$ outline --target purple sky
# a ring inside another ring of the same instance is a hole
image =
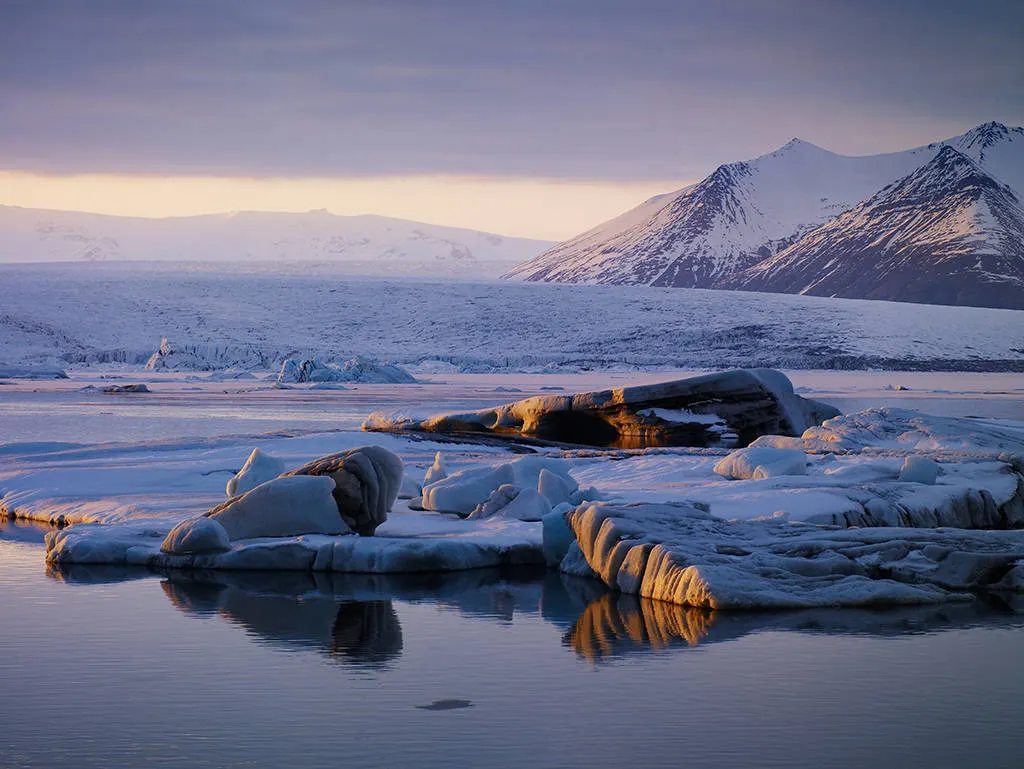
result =
[[[1024,124],[1024,3],[1005,0],[857,0],[631,0],[552,0],[348,2],[238,0],[2,0],[0,12],[0,169],[51,173],[180,174],[239,176],[323,177],[440,174],[622,180],[698,178],[720,163],[762,154],[797,136],[848,155],[894,150],[942,139],[987,120]]]

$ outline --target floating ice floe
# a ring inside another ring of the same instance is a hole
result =
[[[831,406],[795,395],[790,381],[782,373],[769,369],[743,369],[656,384],[562,396],[539,396],[476,412],[440,415],[420,420],[374,413],[362,424],[366,430],[407,430],[459,434],[491,434],[599,446],[688,446],[743,445],[764,434],[795,436],[839,412]]]
[[[560,563],[564,573],[595,576],[611,588],[627,593],[688,606],[717,609],[787,608],[928,603],[971,598],[968,591],[982,589],[1024,591],[1024,531],[971,531],[956,529],[837,529],[770,521],[726,521],[687,503],[622,505],[595,502],[566,513],[563,519],[575,538]]]

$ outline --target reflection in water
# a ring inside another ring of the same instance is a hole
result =
[[[0,540],[7,540],[19,542],[42,544],[45,540],[45,536],[48,532],[56,530],[56,527],[34,521],[14,518],[0,511]]]
[[[575,578],[552,571],[483,569],[452,573],[383,575],[280,572],[174,570],[161,572],[163,593],[176,608],[189,616],[216,617],[241,628],[256,641],[280,648],[313,650],[340,664],[381,671],[400,658],[405,644],[396,603],[427,603],[473,618],[506,624],[523,614],[538,615],[564,633],[563,642],[578,655],[596,662],[645,651],[702,646],[764,631],[807,632],[885,636],[939,631],[979,626],[1024,626],[1024,595],[989,596],[972,602],[882,609],[812,609],[776,612],[715,612],[611,592],[597,580]],[[60,565],[47,567],[50,577],[68,582],[99,583],[154,577],[154,573],[144,568]]]
[[[237,571],[163,570],[161,588],[172,605],[188,616],[215,616],[245,630],[256,641],[285,649],[310,649],[324,654],[334,662],[367,670],[383,670],[403,654],[403,635],[395,601],[410,603],[428,602],[467,616],[510,624],[517,614],[539,614],[563,631],[572,625],[587,603],[606,589],[596,581],[576,579],[530,567],[516,570],[483,569],[443,574],[413,574],[383,575]],[[69,583],[100,583],[154,577],[154,572],[144,568],[61,564],[48,566],[48,576]]]
[[[676,647],[691,647],[736,639],[751,633],[769,631],[810,632],[886,636],[936,632],[985,625],[1024,626],[1024,597],[1014,595],[988,596],[973,602],[889,608],[827,608],[766,612],[720,612],[609,592],[591,601],[564,637],[564,642],[579,655],[592,661],[618,657],[631,653]]]
[[[390,661],[399,657],[402,651],[402,632],[398,616],[390,600],[369,601],[343,601],[339,607],[332,630],[331,655],[358,664],[374,667],[383,667]]]

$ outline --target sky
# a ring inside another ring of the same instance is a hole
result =
[[[248,209],[299,210],[326,208],[338,214],[374,213],[551,240],[569,237],[652,196],[700,179],[720,164],[767,153],[796,136],[845,155],[900,150],[953,136],[987,120],[1024,125],[1024,3],[1008,0],[715,0],[388,0],[353,2],[318,0],[0,0],[0,204],[156,216]]]

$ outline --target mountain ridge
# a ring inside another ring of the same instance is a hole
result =
[[[305,212],[238,211],[162,218],[128,217],[77,211],[65,211],[0,205],[0,262],[91,261],[128,261],[320,263],[344,269],[359,266],[372,275],[376,266],[384,273],[412,273],[465,274],[477,277],[493,276],[551,245],[549,241],[526,239],[375,215],[340,216],[322,209]]]
[[[565,242],[516,267],[503,277],[532,281],[613,284],[636,284],[667,287],[732,288],[736,277],[800,243],[818,229],[930,162],[947,146],[978,165],[995,182],[1007,185],[1019,199],[1024,188],[1024,128],[1010,128],[992,121],[946,140],[899,152],[867,156],[842,156],[798,138],[751,160],[721,165],[697,184],[651,200],[617,218]],[[744,280],[746,290],[773,290],[767,286],[759,288]],[[1012,273],[1024,277],[1024,266]],[[981,295],[971,300],[985,302]]]

